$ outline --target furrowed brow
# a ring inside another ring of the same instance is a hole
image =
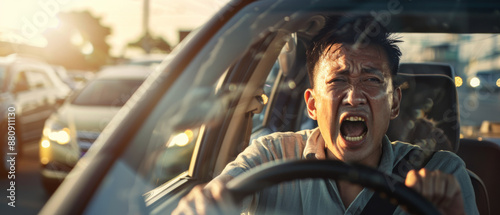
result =
[[[339,75],[346,76],[350,74],[350,71],[347,69],[343,69],[345,70],[342,70],[338,72],[337,71],[337,75]]]
[[[368,74],[372,74],[377,75],[383,77],[384,77],[383,73],[379,69],[373,68],[363,68],[362,71],[362,73]]]

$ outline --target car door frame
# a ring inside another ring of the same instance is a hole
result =
[[[84,212],[92,197],[96,192],[100,184],[105,177],[106,173],[112,166],[122,153],[124,149],[139,129],[164,93],[170,88],[196,55],[225,24],[238,12],[247,5],[253,2],[249,0],[242,0],[240,1],[233,1],[224,7],[190,38],[185,39],[185,43],[179,45],[177,49],[177,53],[170,53],[174,56],[168,65],[161,64],[157,71],[161,71],[161,74],[156,74],[163,80],[153,83],[144,83],[151,86],[151,93],[137,100],[136,102],[149,105],[137,105],[132,108],[128,107],[124,107],[122,113],[130,112],[134,112],[139,114],[131,114],[126,118],[115,117],[117,121],[122,122],[120,128],[115,130],[111,133],[104,134],[100,136],[94,145],[96,153],[92,162],[87,163],[85,168],[77,169],[69,175],[78,175],[78,177],[68,177],[40,211],[41,214],[80,214]],[[109,131],[118,125],[108,125]],[[102,144],[106,138],[106,145]]]

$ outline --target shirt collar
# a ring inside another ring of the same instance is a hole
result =
[[[326,158],[325,153],[325,143],[321,135],[321,133],[318,126],[318,128],[313,129],[307,140],[303,153],[303,157],[306,159],[316,159],[321,160]]]
[[[384,136],[382,140],[382,150],[381,159],[378,168],[378,170],[385,173],[390,174],[392,173],[393,165],[395,158],[394,152],[393,152],[391,143],[387,136]]]

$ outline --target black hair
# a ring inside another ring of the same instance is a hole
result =
[[[307,57],[306,61],[311,87],[314,87],[315,68],[316,64],[323,54],[325,50],[330,48],[334,44],[339,44],[356,45],[362,48],[371,45],[378,45],[384,50],[387,56],[389,66],[393,77],[396,75],[399,68],[399,63],[401,55],[401,52],[396,43],[402,42],[396,38],[393,38],[392,34],[380,23],[372,17],[363,17],[349,18],[343,17],[339,19],[331,18],[329,17],[325,25],[313,39],[307,50]]]

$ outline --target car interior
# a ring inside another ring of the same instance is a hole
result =
[[[239,12],[239,5],[230,5],[238,14],[218,28],[214,38],[204,42],[191,42],[191,46],[183,47],[168,66],[163,64],[151,75],[120,112],[127,113],[132,110],[137,114],[126,117],[116,117],[108,126],[92,148],[80,162],[90,166],[80,172],[91,180],[94,187],[75,187],[76,191],[88,189],[97,191],[84,197],[89,205],[86,209],[80,208],[68,210],[93,214],[99,212],[118,214],[146,211],[150,214],[162,214],[171,212],[177,205],[178,201],[196,185],[208,182],[219,174],[227,164],[231,161],[256,138],[274,132],[294,131],[313,128],[317,126],[306,114],[303,93],[309,85],[305,62],[305,51],[312,39],[331,17],[343,17],[347,11],[357,14],[367,14],[370,10],[385,9],[385,5],[373,5],[367,4],[354,8],[349,4],[339,4],[334,8],[326,7],[321,4],[311,6],[311,11],[292,13],[286,8],[274,8],[270,1],[252,2]],[[489,158],[499,158],[499,151],[486,141],[460,139],[460,125],[457,93],[454,82],[454,69],[448,65],[432,63],[404,63],[395,82],[403,88],[402,114],[392,124],[396,123],[387,133],[394,140],[408,138],[432,150],[448,150],[457,153],[465,162],[470,171],[476,194],[476,202],[481,214],[497,214],[500,210],[492,210],[500,199],[497,194],[498,186],[492,179],[498,178],[498,171],[487,171],[495,168],[496,163],[492,160],[478,162],[483,154],[489,154]],[[393,22],[387,27],[399,33],[445,32],[450,33],[491,33],[495,16],[494,12],[485,13],[487,5],[479,5],[470,9],[458,8],[453,14],[425,13],[418,7],[407,7],[409,13],[393,14]],[[432,138],[421,138],[412,128],[430,129]],[[141,193],[140,197],[128,194],[124,196],[108,191],[123,188],[133,193]],[[404,135],[395,135],[392,129],[399,129],[411,123]],[[88,162],[87,157],[98,158],[107,164],[98,166],[97,161]],[[104,176],[90,179],[93,167]],[[77,186],[77,179],[70,179],[63,187]],[[436,11],[447,9],[449,5],[435,3]],[[483,25],[475,25],[481,17],[489,21]],[[183,161],[180,165],[172,161],[181,155]],[[114,206],[125,205],[130,207],[108,207],[110,198]],[[186,40],[201,39],[204,35],[200,34]],[[269,13],[258,13],[262,8],[269,9]],[[195,55],[181,50],[197,50]],[[134,102],[147,105],[127,106]],[[418,119],[424,127],[415,126]],[[105,145],[101,144],[107,139],[112,139]],[[174,165],[176,170],[168,173]]]
[[[421,147],[427,150],[448,150],[456,153],[461,146],[460,133],[460,127],[457,97],[457,91],[454,82],[454,75],[453,68],[447,64],[412,63],[408,64],[401,64],[397,79],[401,87],[403,92],[400,116],[391,121],[387,134],[391,140],[398,140],[413,143],[422,143],[422,139],[428,139]],[[476,201],[480,214],[489,214],[490,206],[490,202],[486,186],[482,179],[471,170],[467,160],[462,157],[466,163],[476,196]],[[435,127],[439,130],[421,129],[416,125],[419,117],[430,120],[431,123],[426,125]],[[400,136],[405,127],[413,131],[413,135],[409,134],[405,136]],[[487,184],[492,187],[497,185],[492,184]],[[483,144],[476,140],[476,144]],[[439,135],[439,131],[442,131],[442,135]],[[424,131],[419,133],[419,129]]]
[[[221,120],[219,126],[220,136],[209,141],[220,144],[201,144],[196,151],[212,151],[217,154],[216,160],[209,158],[216,154],[206,153],[194,155],[192,161],[196,161],[192,173],[200,182],[209,180],[219,174],[228,162],[232,161],[255,138],[275,132],[286,131],[297,131],[303,129],[311,129],[318,125],[307,116],[303,99],[303,91],[310,86],[305,65],[305,50],[311,39],[324,24],[326,20],[324,15],[312,16],[303,15],[308,19],[296,17],[298,23],[284,24],[279,31],[269,33],[259,41],[253,43],[248,52],[230,68],[219,82],[220,90],[227,86],[228,90],[231,84],[239,85],[240,100],[233,100],[229,105],[231,116]],[[402,108],[415,107],[411,110],[408,110],[392,123],[415,123],[417,118],[425,118],[429,120],[430,125],[435,126],[439,132],[436,136],[432,136],[435,142],[428,141],[426,146],[431,150],[446,150],[457,152],[460,147],[464,148],[460,142],[460,127],[457,94],[454,82],[454,71],[449,65],[432,63],[406,63],[400,65],[400,71],[395,81],[404,88],[403,95]],[[485,184],[479,176],[470,171],[470,176],[474,186],[478,207],[481,214],[489,214],[490,202],[487,190],[496,184]],[[409,137],[395,136],[393,140],[409,141],[416,140],[416,136]],[[392,126],[388,132],[389,137],[392,133],[401,133],[401,126]],[[207,162],[213,165],[213,171],[205,173],[200,169],[205,169]],[[467,140],[473,144],[483,144],[473,140]],[[263,82],[270,79],[272,84]],[[269,91],[269,96],[262,92]],[[465,163],[471,162],[465,158]],[[259,59],[254,57],[260,54]],[[308,26],[301,28],[296,26]]]
[[[275,132],[284,131],[295,131],[314,128],[318,125],[307,116],[302,92],[310,86],[305,65],[305,49],[312,35],[325,21],[321,15],[308,20],[312,27],[306,33],[299,32],[283,36],[278,33],[270,43],[266,44],[267,38],[257,45],[228,71],[253,70],[254,74],[249,78],[248,83],[254,83],[254,78],[258,82],[242,89],[242,95],[234,108],[236,112],[231,119],[215,163],[214,171],[210,174],[213,178],[220,173],[227,163],[231,161],[255,138]],[[430,147],[429,150],[446,150],[457,152],[460,144],[460,130],[457,95],[454,80],[454,72],[450,65],[433,63],[405,63],[400,65],[400,71],[395,81],[404,88],[403,93],[402,108],[412,109],[404,112],[395,121],[406,124],[411,120],[414,124],[416,119],[426,118],[441,132],[436,135],[430,135],[434,139],[433,146],[423,145],[422,147]],[[481,214],[489,214],[489,203],[486,186],[479,176],[470,171],[470,175],[476,192],[477,203]],[[392,138],[391,133],[400,134],[402,126],[398,124],[390,127],[388,134],[393,140],[410,141],[419,140],[414,134],[412,137],[396,136]],[[253,66],[255,53],[264,52],[263,59],[277,59],[276,61],[264,60]],[[270,82],[263,83],[265,71],[270,71],[267,78]],[[278,48],[273,48],[273,43],[277,43],[283,47],[278,54]],[[241,115],[237,118],[241,104],[245,106]],[[282,40],[287,40],[284,46]],[[262,92],[269,91],[268,95]],[[261,47],[268,48],[263,51]],[[249,125],[251,118],[253,124]],[[264,70],[263,74],[257,73]],[[266,97],[266,102],[261,98]],[[432,144],[429,140],[427,144]]]
[[[476,195],[476,201],[480,214],[490,214],[490,198],[495,199],[493,195],[488,195],[487,188],[497,187],[496,183],[485,184],[481,178],[473,172],[484,171],[484,162],[480,165],[472,165],[479,162],[473,157],[483,154],[495,152],[496,146],[492,142],[467,139],[460,140],[460,128],[457,92],[454,80],[454,71],[450,65],[439,63],[402,63],[395,81],[398,86],[402,87],[403,97],[401,107],[401,113],[396,119],[392,120],[387,134],[391,140],[412,143],[419,143],[423,149],[432,151],[445,150],[457,153],[466,163],[469,168],[469,173]],[[280,91],[281,99],[289,99],[293,102],[276,102],[276,105],[283,105],[284,107],[275,107],[264,110],[278,109],[285,111],[276,112],[277,116],[262,117],[271,121],[263,122],[260,127],[255,125],[251,140],[264,135],[279,131],[310,129],[314,128],[318,125],[306,115],[303,98],[299,95],[293,95],[289,92]],[[290,73],[301,71],[296,64],[291,66],[284,61],[279,63],[284,66],[279,72],[289,74],[293,77],[298,75]],[[308,78],[301,77],[298,82],[302,92],[309,86]],[[289,59],[290,53],[282,52],[278,60]],[[428,124],[420,126],[415,125],[423,119],[428,120]],[[274,125],[271,120],[280,121],[281,127]],[[437,128],[436,131],[421,127],[427,127],[431,126]],[[470,150],[477,151],[473,154],[463,153]],[[482,172],[480,173],[488,178],[493,177]],[[293,46],[288,41],[286,48]],[[475,147],[479,145],[483,146],[481,150]],[[274,114],[269,110],[265,115]],[[298,113],[292,114],[287,118],[286,113]],[[306,72],[303,64],[302,73]],[[285,68],[293,68],[289,72]],[[287,84],[287,80],[280,83]],[[284,128],[283,123],[289,127]],[[460,148],[462,153],[458,154]],[[464,147],[461,143],[465,142]],[[303,111],[294,111],[296,109]]]

